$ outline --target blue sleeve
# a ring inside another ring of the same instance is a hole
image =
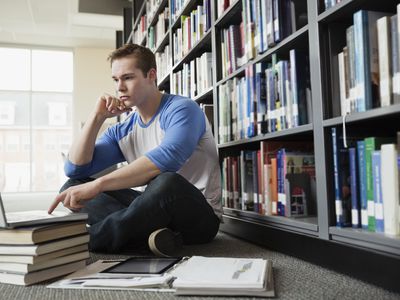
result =
[[[206,126],[204,113],[194,101],[186,99],[181,99],[171,102],[160,117],[160,124],[165,133],[164,138],[159,146],[146,153],[146,156],[159,168],[161,172],[169,171],[174,172],[178,171],[192,154],[196,148],[202,135],[204,134]]]
[[[67,159],[64,166],[64,169],[66,176],[72,179],[80,179],[89,177],[111,166],[121,162],[126,160],[125,159],[119,147],[118,143],[117,134],[117,127],[113,126],[108,129],[96,142],[94,151],[92,161],[87,164],[83,165],[76,165],[72,163]]]

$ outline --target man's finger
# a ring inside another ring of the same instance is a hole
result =
[[[50,206],[48,210],[48,213],[51,214],[53,212],[60,202],[62,202],[63,198],[63,193],[62,193],[58,195]]]

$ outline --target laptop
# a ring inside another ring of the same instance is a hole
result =
[[[87,220],[88,216],[86,213],[81,213],[63,212],[55,211],[49,215],[47,211],[41,210],[14,212],[5,213],[2,197],[0,192],[0,228],[13,228],[25,226],[33,226],[45,224],[72,221]]]

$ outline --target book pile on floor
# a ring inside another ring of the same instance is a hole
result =
[[[73,272],[86,266],[86,260],[89,256],[88,246],[89,238],[86,227],[86,221],[76,221],[74,222],[68,222],[54,223],[31,227],[22,227],[14,229],[0,229],[0,282],[21,285],[29,285],[65,275]]]

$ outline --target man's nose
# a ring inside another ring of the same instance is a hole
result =
[[[123,81],[124,80],[118,80],[117,87],[118,91],[122,91],[125,90],[125,85]]]

